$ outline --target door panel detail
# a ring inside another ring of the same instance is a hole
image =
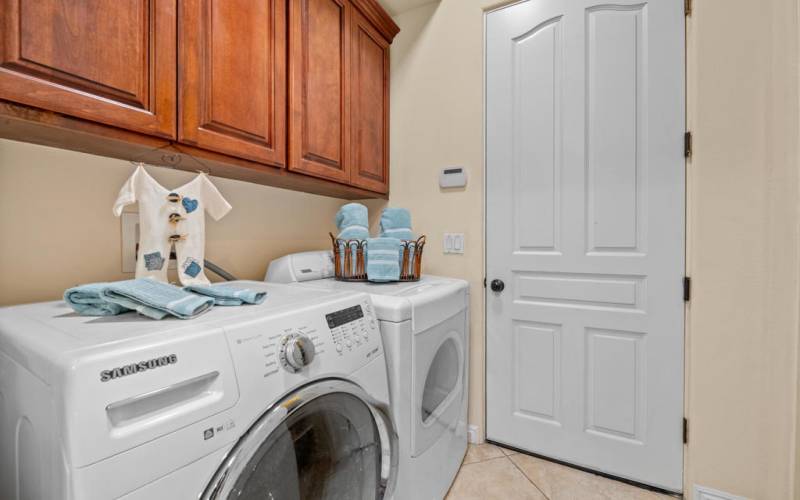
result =
[[[587,347],[586,351],[587,395],[587,432],[607,438],[626,438],[643,445],[644,426],[643,413],[644,406],[643,383],[643,334],[638,333],[586,328]]]
[[[515,250],[532,252],[558,252],[559,244],[560,193],[561,131],[561,89],[563,85],[562,62],[562,32],[559,17],[547,21],[521,36],[513,40],[513,61],[514,157],[514,222]],[[534,190],[538,196],[526,196]]]
[[[646,5],[637,5],[626,8],[616,6],[587,9],[586,43],[588,48],[586,85],[587,109],[586,130],[587,164],[588,252],[629,252],[641,254],[646,237],[646,211],[647,109],[647,76],[643,69],[647,66]]]
[[[560,425],[558,418],[561,383],[560,378],[561,366],[560,359],[561,325],[555,325],[525,322],[516,322],[514,325],[515,379],[517,383],[515,388],[516,400],[514,411],[525,417],[539,420],[555,425]],[[536,380],[537,384],[528,384],[523,382]]]

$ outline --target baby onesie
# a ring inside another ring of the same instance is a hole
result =
[[[168,283],[167,272],[170,251],[173,244],[176,252],[179,278],[182,285],[210,284],[204,272],[205,211],[216,221],[226,215],[232,208],[205,174],[201,174],[182,186],[170,191],[163,187],[139,164],[134,172],[122,187],[113,208],[114,215],[120,216],[124,206],[139,202],[140,236],[136,268],[136,278],[152,278]]]

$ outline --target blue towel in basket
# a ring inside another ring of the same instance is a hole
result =
[[[339,231],[337,238],[347,240],[354,239],[361,240],[366,240],[369,236],[369,230],[368,211],[367,207],[359,203],[350,203],[341,207],[336,215],[336,224]]]
[[[366,248],[367,262],[367,277],[369,281],[378,282],[398,281],[400,277],[400,253],[401,243],[399,239],[395,238],[390,238],[383,237],[368,239]]]
[[[411,227],[411,217],[409,211],[403,208],[386,208],[382,211],[380,224],[381,232],[381,237],[386,237],[395,238],[403,240],[413,240],[414,236]]]
[[[337,238],[344,240],[365,240],[369,238],[368,219],[368,211],[367,207],[359,203],[349,203],[341,207],[337,212],[335,221],[339,232]],[[352,270],[355,271],[355,265],[357,257],[357,243],[354,242],[350,244]],[[340,267],[344,272],[345,259],[344,244],[340,242]]]
[[[102,298],[109,302],[138,312],[143,315],[155,319],[162,319],[168,315],[174,316],[180,319],[191,319],[209,310],[214,304],[214,299],[190,293],[178,287],[151,279],[136,279],[106,284],[101,293]]]
[[[215,285],[211,286],[197,285],[188,285],[184,290],[213,298],[217,306],[240,306],[246,304],[261,304],[266,299],[267,293],[264,291],[258,292],[243,288],[227,285]]]

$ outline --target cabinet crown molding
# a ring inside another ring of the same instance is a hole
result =
[[[391,43],[400,30],[399,26],[395,23],[391,17],[376,0],[351,0],[351,3],[368,19],[373,23],[375,27],[387,41]]]

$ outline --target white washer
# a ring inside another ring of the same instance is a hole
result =
[[[379,498],[393,487],[397,450],[396,437],[388,411],[388,387],[381,337],[368,295],[243,281],[245,287],[268,291],[267,301],[260,306],[218,307],[194,320],[150,320],[131,313],[113,317],[91,318],[76,315],[61,301],[0,309],[0,499],[105,499],[289,498]]]
[[[462,280],[425,275],[416,283],[380,283],[344,282],[333,279],[304,280],[305,276],[319,277],[327,272],[329,252],[309,252],[284,257],[270,264],[266,279],[277,282],[294,282],[297,287],[333,290],[346,290],[370,293],[380,325],[388,367],[392,413],[399,436],[399,465],[394,500],[419,499],[440,499],[444,497],[457,473],[467,448],[467,426],[469,329],[469,307],[468,284]]]

